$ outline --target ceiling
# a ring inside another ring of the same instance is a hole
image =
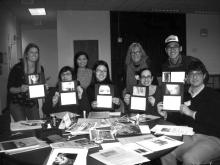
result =
[[[15,14],[20,23],[24,26],[34,25],[35,26],[56,26],[56,14],[58,10],[99,10],[122,11],[130,11],[153,12],[163,12],[188,13],[211,14],[220,14],[220,9],[219,0],[0,0],[0,5],[6,8]],[[34,8],[37,7],[46,7],[47,16],[31,16],[27,8]]]

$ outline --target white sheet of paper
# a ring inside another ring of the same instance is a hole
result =
[[[139,145],[136,143],[129,143],[122,146],[125,150],[126,149],[131,150],[136,152],[137,153],[141,155],[145,155],[151,153],[152,153],[152,151]]]
[[[30,98],[33,98],[44,97],[45,95],[44,85],[42,84],[38,85],[29,86],[29,90]]]
[[[139,127],[141,131],[142,134],[150,134],[151,133],[150,129],[148,125],[139,125]]]
[[[102,108],[112,108],[112,96],[109,96],[97,95],[97,107]]]
[[[103,149],[103,150],[112,148],[116,147],[120,147],[123,145],[119,142],[116,142],[112,143],[102,143],[101,145]]]
[[[61,101],[61,105],[65,105],[76,104],[76,92],[69,92],[67,93],[60,93]]]
[[[132,95],[131,100],[131,109],[134,110],[140,110],[145,111],[146,109],[146,98],[138,97],[133,97]]]
[[[185,72],[171,72],[171,82],[179,82],[184,83],[185,77]]]
[[[166,110],[180,110],[181,102],[181,96],[164,96],[163,99],[163,109]]]

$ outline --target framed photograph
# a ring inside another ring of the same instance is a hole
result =
[[[34,85],[30,85],[28,86],[29,90],[28,94],[29,92],[29,98],[32,99],[37,98],[41,98],[45,97],[45,85],[43,84],[38,84]]]
[[[162,72],[162,82],[165,83],[184,83],[185,81],[185,77],[186,75],[184,71],[176,71],[170,72],[164,71],[166,72]]]
[[[29,74],[28,77],[28,83],[29,85],[40,84],[41,83],[40,76],[39,74]]]
[[[62,81],[64,82],[60,82],[60,105],[74,105],[78,104],[78,94],[76,88],[76,81]]]
[[[147,97],[149,92],[149,88],[148,88],[145,86],[133,86],[132,94],[130,100],[130,110],[131,112],[138,111],[146,111],[147,107]]]
[[[176,111],[180,110],[180,107],[183,101],[183,85],[185,84],[179,83],[167,83],[162,85],[163,93],[163,109],[166,110],[172,111]]]
[[[110,84],[96,84],[95,87],[95,92],[97,104],[97,108],[100,109],[112,109],[113,107],[112,99],[114,95],[114,86]]]
[[[73,148],[56,148],[52,150],[46,165],[79,165],[86,165],[86,158],[88,150],[87,149]]]

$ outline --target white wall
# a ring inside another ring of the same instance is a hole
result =
[[[110,39],[110,15],[109,11],[59,11],[57,14],[57,28],[58,50],[58,65],[59,69],[65,65],[73,66],[73,59],[74,55],[73,50],[74,50],[73,45],[73,40],[98,40],[99,46],[99,60],[105,60],[108,64],[111,69],[111,62]]]
[[[47,82],[49,86],[55,86],[55,85],[57,81],[58,71],[58,63],[57,44],[57,33],[56,29],[43,29],[39,30],[22,30],[22,52],[24,52],[24,50],[27,45],[28,44],[32,42],[38,45],[40,49],[40,60],[44,68],[46,79],[49,75],[51,77],[49,81]]]
[[[4,55],[3,64],[0,64],[2,68],[2,73],[0,76],[0,115],[1,113],[1,112],[6,106],[7,82],[9,70],[9,65],[14,65],[17,61],[18,58],[17,58],[19,50],[18,44],[19,42],[15,36],[17,36],[17,21],[15,16],[7,10],[4,6],[0,6],[0,51],[4,53]]]
[[[187,55],[195,56],[196,57],[202,60],[205,64],[208,70],[211,74],[220,74],[220,15],[211,15],[191,14],[187,14],[186,17],[186,31]],[[200,29],[204,29],[203,28],[207,29],[208,33],[207,37],[201,37],[200,34]]]

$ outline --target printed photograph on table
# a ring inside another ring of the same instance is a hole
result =
[[[86,165],[86,161],[87,151],[86,149],[82,149],[76,148],[78,149],[68,148],[57,148],[52,150],[48,160],[47,163],[47,165],[74,165],[79,164]]]
[[[111,130],[105,130],[91,129],[90,132],[90,140],[92,141],[96,141],[96,139],[109,140],[115,140],[114,136]]]
[[[102,108],[112,109],[113,107],[112,99],[114,96],[114,86],[109,84],[105,85],[97,84],[95,86],[95,92],[97,103],[97,108],[101,108],[104,109]]]

